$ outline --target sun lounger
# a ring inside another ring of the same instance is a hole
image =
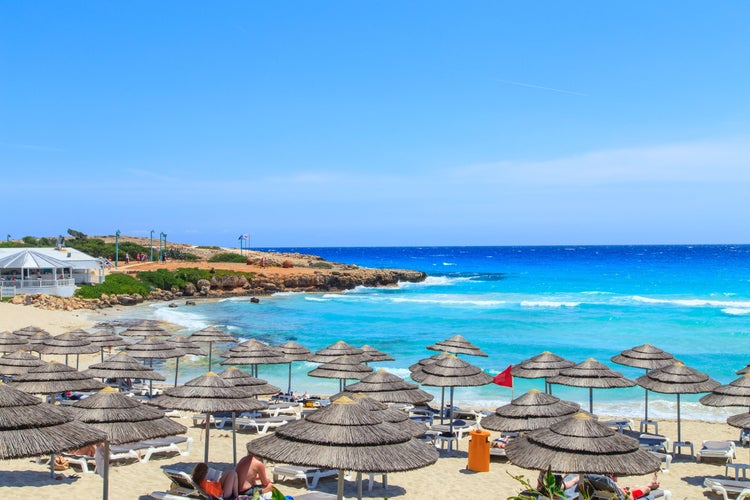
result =
[[[659,458],[665,465],[660,469],[664,472],[669,472],[672,460],[672,455],[667,453],[663,453],[652,451],[651,453],[655,456]]]
[[[142,453],[150,447],[141,442],[124,445],[112,446],[110,449],[110,462],[121,460],[134,459],[142,463]],[[64,453],[62,455],[67,459],[69,463],[78,465],[84,473],[95,472],[89,466],[89,462],[94,462],[96,457],[89,455],[80,455]]]
[[[271,430],[286,424],[291,421],[298,419],[293,416],[279,416],[277,417],[258,418],[246,417],[236,418],[235,423],[238,429],[242,430],[253,429],[259,434],[265,434]]]
[[[610,478],[606,476],[595,474],[585,474],[583,477],[583,483],[582,488],[590,493],[590,499],[613,500],[626,500],[625,495],[615,482]],[[662,498],[665,500],[671,500],[672,493],[668,490],[657,489],[652,491],[646,496],[641,498],[652,500],[658,498]]]
[[[278,482],[279,477],[285,478],[304,479],[307,489],[315,489],[320,479],[338,475],[338,470],[334,469],[325,469],[314,467],[304,467],[288,465],[279,465],[274,467],[272,472],[273,476],[273,483]]]
[[[210,499],[211,497],[201,488],[194,482],[190,474],[181,471],[168,469],[162,469],[163,473],[168,477],[171,482],[170,488],[165,492],[157,491],[151,493],[150,497],[162,500],[183,500],[187,498]]]
[[[476,422],[469,422],[462,420],[455,420],[452,427],[453,434],[459,439],[461,439],[472,430],[476,429]],[[435,424],[430,427],[430,430],[439,432],[445,434],[449,433],[451,430],[451,426],[448,424]]]
[[[193,437],[181,436],[172,436],[158,439],[141,441],[141,444],[149,445],[140,461],[143,463],[147,463],[150,459],[152,455],[163,453],[175,452],[183,456],[189,455],[191,445],[193,441]],[[183,450],[177,445],[185,443],[185,449]]]
[[[633,430],[633,424],[631,420],[627,419],[611,419],[613,420],[600,421],[601,424],[609,427],[617,429],[621,433],[625,430]]]
[[[716,458],[723,459],[730,464],[736,456],[735,445],[734,441],[726,441],[704,440],[701,449],[697,451],[696,461],[701,461],[705,458]]]
[[[723,500],[730,500],[730,496],[734,496],[737,495],[736,500],[750,500],[750,481],[746,480],[735,480],[719,478],[705,478],[704,483],[704,487],[708,488],[718,494],[722,495]]]

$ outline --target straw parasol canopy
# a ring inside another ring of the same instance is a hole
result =
[[[292,392],[292,362],[297,361],[306,361],[312,356],[312,351],[309,349],[292,340],[291,340],[279,346],[278,348],[289,361],[288,374],[288,382],[287,393],[291,398]]]
[[[127,341],[114,333],[114,327],[105,324],[89,331],[81,330],[79,337],[90,342],[92,345],[97,346],[100,350],[101,361],[104,361],[104,348],[109,347],[111,353],[111,348],[127,345]]]
[[[637,384],[654,392],[677,395],[677,423],[678,437],[677,442],[681,444],[680,403],[680,394],[694,394],[711,391],[719,387],[720,383],[712,379],[706,374],[687,366],[679,361],[672,364],[650,372],[636,379]]]
[[[308,372],[308,376],[323,378],[332,378],[340,380],[340,389],[342,389],[345,380],[350,379],[360,380],[365,374],[369,374],[373,371],[372,367],[362,365],[360,359],[357,355],[352,356],[344,355],[327,362]]]
[[[14,387],[25,392],[35,394],[52,394],[70,391],[86,391],[103,389],[104,385],[100,382],[81,372],[67,365],[53,361],[31,369],[26,372],[15,377],[11,384]]]
[[[20,349],[15,352],[6,354],[0,357],[0,375],[9,376],[19,375],[27,372],[29,369],[45,365],[46,363],[38,358],[38,357],[26,351]]]
[[[0,459],[4,460],[37,456],[73,450],[106,440],[106,436],[103,432],[75,420],[70,413],[60,408],[44,403],[38,398],[0,382]]]
[[[356,355],[363,354],[362,349],[357,348],[345,342],[340,340],[318,351],[307,360],[309,361],[319,363],[326,363],[344,355]]]
[[[175,345],[185,352],[186,354],[200,356],[206,356],[208,352],[204,352],[199,345],[190,340],[187,336],[179,335],[175,335],[165,339],[167,342]]]
[[[409,432],[395,424],[386,422],[379,416],[347,397],[341,397],[329,405],[320,409],[303,419],[291,422],[277,429],[275,433],[248,442],[247,449],[252,454],[275,462],[306,466],[339,469],[337,497],[343,499],[343,479],[345,470],[361,472],[391,472],[406,471],[424,467],[437,462],[438,454],[434,446],[414,439]]]
[[[743,368],[735,372],[738,375],[743,375],[747,373],[750,373],[750,363]]]
[[[727,418],[727,423],[732,426],[738,428],[745,429],[750,428],[750,412],[745,412],[735,415],[731,416]]]
[[[478,347],[470,342],[461,335],[456,335],[448,339],[436,343],[426,348],[430,350],[447,352],[453,354],[463,354],[486,357],[489,356]]]
[[[590,357],[589,359],[572,367],[562,369],[558,375],[551,377],[546,381],[550,384],[557,384],[578,387],[584,387],[589,389],[589,412],[593,413],[593,388],[617,388],[632,387],[636,385],[635,382],[625,377],[619,372],[612,370],[605,365]]]
[[[481,422],[481,426],[485,429],[504,432],[527,432],[549,427],[554,424],[571,416],[579,411],[580,407],[577,403],[561,400],[554,396],[533,389],[513,400],[508,404],[497,408],[494,414],[484,417]]]
[[[253,411],[267,408],[267,404],[254,398],[249,390],[234,386],[212,372],[209,372],[182,385],[172,388],[165,389],[163,394],[153,399],[148,403],[165,408],[206,413],[206,422],[210,424],[210,414],[218,412],[234,412]],[[206,433],[204,457],[204,461],[208,463],[210,425],[206,425]]]
[[[645,344],[623,351],[618,355],[611,357],[612,362],[626,366],[645,369],[646,373],[650,370],[658,369],[671,364],[675,361],[674,356],[650,344]],[[648,389],[645,390],[644,418],[644,422],[649,422],[648,413]]]
[[[713,389],[712,392],[700,398],[701,403],[708,406],[723,407],[735,406],[738,407],[746,407],[750,408],[750,374],[745,374],[726,385],[719,386]]]
[[[122,334],[120,335],[134,337],[169,337],[171,334],[165,329],[157,324],[159,323],[155,321],[144,320],[136,324],[130,326],[120,333]]]
[[[226,352],[221,355],[225,360],[220,363],[222,365],[251,365],[251,374],[256,377],[258,376],[258,365],[289,363],[289,360],[284,356],[283,352],[277,349],[255,339],[250,339],[236,346],[231,348]]]
[[[231,366],[226,369],[217,375],[233,386],[240,387],[249,392],[252,396],[271,395],[277,394],[282,391],[280,388],[270,384],[265,380],[254,377],[242,370],[234,366]]]
[[[331,397],[331,401],[344,397],[348,397],[368,410],[374,412],[386,422],[394,423],[407,430],[411,433],[413,437],[420,437],[424,435],[428,429],[424,423],[417,422],[410,419],[408,413],[399,409],[390,407],[383,403],[375,400],[362,393],[348,394],[340,393]]]
[[[155,337],[147,337],[133,344],[127,345],[125,349],[129,355],[135,358],[148,359],[169,359],[179,357],[185,355],[185,352],[174,344]]]
[[[426,365],[432,364],[436,362],[437,360],[445,358],[451,356],[451,354],[446,352],[442,352],[439,354],[437,354],[430,357],[419,360],[418,362],[409,366],[410,373],[415,371],[419,370]]]
[[[554,424],[548,428],[536,430],[510,441],[506,447],[506,454],[513,464],[523,468],[543,471],[549,469],[557,473],[582,473],[612,474],[621,476],[646,474],[659,470],[661,460],[649,452],[640,449],[638,441],[598,423],[595,418],[582,412],[578,412],[572,416]]]
[[[364,354],[368,355],[370,359],[366,362],[378,362],[395,361],[395,359],[387,354],[375,348],[368,345],[363,345],[361,348]]]
[[[150,367],[146,366],[131,356],[124,352],[120,352],[101,363],[90,365],[88,369],[82,372],[90,377],[99,378],[113,378],[118,379],[133,378],[151,380],[164,381],[165,377]]]
[[[205,342],[209,344],[208,352],[209,360],[209,371],[212,371],[212,346],[213,342],[223,342],[221,343],[237,342],[236,338],[227,333],[215,326],[209,326],[195,332],[188,337],[192,342]]]
[[[372,399],[385,403],[404,403],[417,405],[426,403],[432,400],[435,396],[421,389],[418,385],[410,383],[403,379],[382,369],[380,369],[371,374],[367,375],[358,382],[345,387],[345,394],[361,393]]]
[[[52,336],[45,330],[41,328],[34,326],[29,326],[16,330],[13,333],[18,336],[27,337],[36,334],[47,334],[47,338]]]
[[[5,353],[9,353],[17,351],[19,349],[27,347],[29,343],[27,339],[21,336],[18,336],[8,331],[0,332],[0,352]]]
[[[544,352],[525,360],[512,367],[511,372],[512,376],[522,378],[532,379],[541,378],[545,378],[545,392],[551,393],[551,388],[548,384],[546,379],[559,374],[560,370],[574,366],[574,362],[565,359],[549,351]]]
[[[75,330],[45,339],[41,343],[33,345],[33,349],[41,354],[46,354],[65,355],[67,364],[67,356],[73,354],[77,355],[84,354],[90,354],[99,352],[100,348],[87,340],[80,338],[79,336],[83,330]],[[75,364],[78,365],[78,357]]]
[[[109,456],[109,444],[117,445],[187,433],[187,428],[167,417],[163,412],[143,404],[137,400],[118,393],[115,389],[108,387],[98,393],[74,403],[71,408],[76,419],[97,428],[106,433],[107,437],[104,450],[104,456]],[[103,488],[103,499],[108,499],[109,467],[109,461],[105,460],[103,475],[104,479]]]

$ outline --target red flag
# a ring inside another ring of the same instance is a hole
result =
[[[506,387],[513,387],[513,377],[511,373],[512,365],[509,365],[508,367],[493,378],[493,382],[498,385]]]

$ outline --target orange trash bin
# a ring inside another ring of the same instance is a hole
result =
[[[470,432],[470,439],[468,449],[468,462],[467,469],[476,472],[489,472],[490,468],[490,440],[489,442],[490,433],[483,430],[474,430]]]

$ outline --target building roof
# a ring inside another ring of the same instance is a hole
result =
[[[54,248],[0,248],[0,269],[48,269],[52,268],[97,269],[101,267],[101,261],[76,249],[64,247],[58,250]]]

